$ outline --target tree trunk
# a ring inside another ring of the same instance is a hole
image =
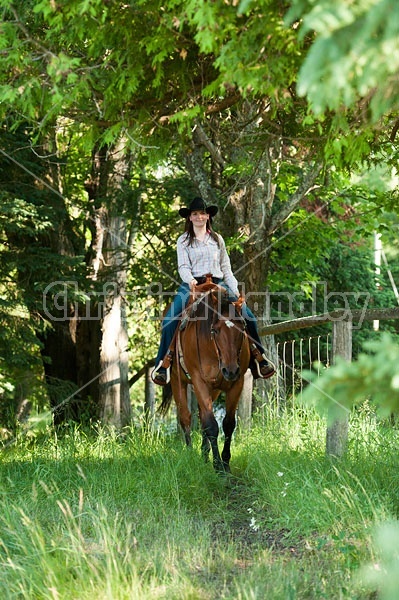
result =
[[[100,355],[100,415],[103,422],[119,428],[129,424],[131,417],[131,411],[128,380],[127,339],[125,311],[123,304],[123,299],[120,293],[116,293],[111,298],[107,299],[102,326],[102,341]]]
[[[101,344],[99,350],[99,390],[98,403],[100,417],[104,423],[120,428],[130,423],[131,415],[128,369],[128,342],[125,294],[126,290],[127,235],[125,219],[120,214],[124,199],[125,187],[129,174],[130,165],[122,144],[117,148],[113,148],[112,157],[110,152],[100,154],[95,157],[93,179],[88,188],[97,200],[108,198],[107,206],[103,204],[97,205],[95,216],[95,233],[93,241],[93,280],[102,283],[102,303]]]
[[[155,385],[151,377],[152,367],[147,367],[145,370],[145,393],[144,416],[144,422],[145,428],[150,430],[152,428],[155,412],[155,399],[156,395],[155,390]]]

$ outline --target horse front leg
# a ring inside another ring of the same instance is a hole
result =
[[[218,439],[219,427],[215,417],[214,416],[212,410],[208,410],[203,416],[201,414],[201,422],[203,434],[203,440],[202,449],[209,454],[209,446],[212,451],[214,469],[219,472],[224,471],[223,463],[220,454],[218,446]],[[204,436],[207,441],[204,442]]]
[[[209,462],[209,456],[211,448],[211,444],[205,429],[202,429],[202,439],[201,452],[205,462]],[[221,391],[217,390],[213,390],[212,395],[212,406],[215,401],[219,396]],[[200,418],[201,420],[201,408],[199,405],[199,410]]]
[[[202,433],[202,442],[201,451],[206,463],[209,459],[210,450],[212,450],[213,460],[213,465],[216,471],[223,471],[223,463],[219,452],[218,443],[219,426],[213,413],[212,406],[212,399],[207,397],[205,401],[200,399],[202,398],[196,390]]]
[[[202,452],[205,460],[209,457],[210,449],[212,450],[213,460],[213,465],[216,471],[224,471],[223,464],[218,447],[218,439],[219,427],[216,419],[213,413],[213,401],[215,394],[210,387],[204,383],[199,376],[194,376],[193,381],[194,390],[197,399],[202,432]]]
[[[207,435],[205,431],[203,429],[202,431],[202,438],[201,453],[203,457],[205,462],[209,462],[209,456],[211,448],[211,445]]]
[[[223,466],[226,472],[230,472],[231,446],[232,437],[236,426],[236,411],[243,385],[237,382],[237,385],[227,392],[226,397],[226,413],[222,425],[225,438],[221,458],[222,458]]]
[[[221,456],[224,469],[226,472],[230,472],[230,467],[229,465],[231,457],[231,446],[232,436],[236,426],[236,419],[235,414],[229,413],[227,411],[222,424],[225,438],[222,452]]]

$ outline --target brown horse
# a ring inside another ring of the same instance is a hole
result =
[[[202,454],[206,461],[212,448],[214,468],[218,471],[229,472],[230,450],[232,436],[236,425],[236,410],[243,387],[245,373],[249,365],[250,355],[249,344],[245,329],[245,320],[241,315],[242,297],[235,302],[229,302],[225,289],[213,283],[208,282],[197,287],[184,314],[175,339],[174,361],[171,371],[171,388],[176,404],[180,423],[184,433],[187,445],[191,447],[191,416],[187,402],[187,385],[192,383],[198,404],[202,433]],[[223,424],[225,439],[221,456],[218,447],[218,437],[219,427],[213,412],[213,403],[222,391],[226,394],[226,413]],[[160,409],[165,415],[171,403],[171,397],[165,394]]]

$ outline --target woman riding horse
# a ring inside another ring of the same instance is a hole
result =
[[[177,413],[187,446],[191,446],[191,410],[189,406],[187,393],[189,383],[193,386],[197,402],[202,434],[202,453],[207,462],[212,451],[214,469],[220,473],[230,473],[231,443],[236,424],[236,411],[241,395],[250,359],[249,339],[247,335],[245,321],[241,314],[244,299],[240,297],[234,304],[228,300],[228,293],[226,289],[212,282],[209,277],[207,283],[198,285],[191,297],[175,339],[176,359],[172,364],[170,385],[173,397],[176,403]],[[214,403],[222,392],[224,393],[225,415],[222,422],[224,442],[221,454],[218,445],[219,426],[213,411]],[[165,415],[171,404],[171,397],[166,387],[160,410],[161,414]]]
[[[177,253],[178,269],[182,282],[162,322],[161,340],[152,376],[154,383],[164,385],[170,381],[170,367],[173,356],[172,343],[180,318],[192,291],[197,285],[206,282],[206,274],[212,274],[212,281],[227,289],[229,301],[236,301],[239,296],[238,283],[232,272],[230,261],[222,236],[212,230],[212,218],[218,213],[218,207],[213,205],[207,206],[204,200],[199,197],[195,197],[188,207],[184,207],[179,210],[180,216],[186,219],[185,226],[185,232],[177,239]],[[270,377],[275,373],[275,369],[268,361],[258,333],[256,318],[245,303],[242,308],[242,315],[246,322],[247,334],[249,338],[252,357],[251,370],[254,377],[266,379]]]

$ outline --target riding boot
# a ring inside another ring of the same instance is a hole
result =
[[[174,353],[172,349],[169,349],[162,362],[162,367],[164,367],[166,369],[170,369],[171,365],[172,365],[173,357]]]
[[[262,378],[263,379],[267,379],[276,373],[276,369],[272,363],[268,361],[266,355],[259,350],[255,343],[252,342],[250,345],[251,353],[250,368],[254,379]]]

